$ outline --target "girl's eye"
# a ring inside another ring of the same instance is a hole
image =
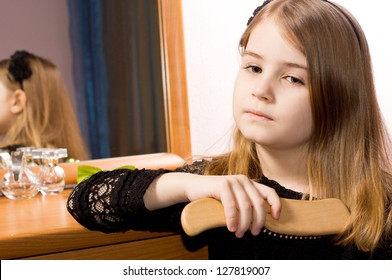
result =
[[[290,83],[293,84],[303,84],[301,85],[305,84],[298,78],[292,76],[288,76],[284,78]]]
[[[263,70],[259,67],[254,65],[248,65],[250,66],[246,66],[245,69],[246,69],[252,73],[261,73],[262,71]]]

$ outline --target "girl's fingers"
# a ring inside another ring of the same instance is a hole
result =
[[[264,200],[264,203],[268,203],[270,205],[271,209],[271,214],[272,218],[277,219],[279,219],[280,214],[281,210],[281,202],[279,197],[274,189],[265,186],[261,184],[255,183],[257,187]]]
[[[242,237],[249,228],[251,222],[252,214],[252,206],[244,187],[244,183],[236,180],[232,180],[228,186],[221,194],[221,201],[224,207],[224,212],[226,217],[226,221],[227,227],[231,232],[235,232],[237,237]]]
[[[268,187],[250,180],[244,176],[235,176],[228,180],[220,192],[219,198],[223,204],[227,227],[229,231],[234,232],[237,237],[242,237],[249,229],[253,235],[259,234],[265,223],[266,217],[266,211],[265,204],[268,203],[271,207],[271,216],[278,220],[281,208],[280,199],[274,190]]]
[[[246,231],[251,230],[252,234],[257,235],[261,230],[264,225],[265,221],[265,216],[264,199],[257,189],[254,185],[252,181],[245,177],[239,177],[231,186],[231,192],[233,196],[232,200],[236,201],[236,207],[238,211],[237,215],[238,219],[236,234],[237,237],[242,237]]]
[[[244,186],[238,186],[232,191],[234,191],[237,207],[239,212],[238,213],[238,227],[236,232],[235,235],[240,238],[244,235],[246,231],[248,231],[252,222],[252,214],[253,210],[252,204],[248,195],[245,191],[245,190]]]
[[[224,212],[226,219],[226,223],[227,227],[230,232],[236,232],[238,227],[238,211],[235,199],[233,193],[232,193],[230,188],[228,188],[225,192],[221,194],[221,198],[220,199],[224,207]]]
[[[250,200],[252,205],[252,210],[251,223],[250,230],[253,235],[258,235],[264,226],[266,219],[266,211],[265,204],[268,203],[264,198],[266,195],[262,194],[262,193],[258,186],[255,185],[258,183],[252,182],[249,184],[251,185],[247,191]]]

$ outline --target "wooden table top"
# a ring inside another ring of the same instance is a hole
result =
[[[161,236],[171,235],[174,233],[154,233],[135,231],[131,231],[124,233],[105,234],[100,232],[90,231],[78,224],[66,209],[66,202],[70,193],[70,189],[66,189],[61,194],[50,196],[44,196],[40,194],[30,199],[12,200],[5,197],[0,197],[0,259],[10,259],[73,250],[79,248],[84,248],[128,241],[146,239]],[[133,164],[139,168],[148,168],[157,164],[162,167],[178,165],[181,161],[179,157],[168,154],[158,154],[154,156],[142,157],[125,157],[127,164]],[[122,160],[116,159],[114,163],[117,167],[123,165]],[[99,162],[102,168],[110,166]],[[96,164],[93,160],[88,164]],[[77,168],[75,167],[69,166],[69,168]]]
[[[20,200],[11,200],[4,197],[0,197],[0,259],[9,259],[40,255],[57,252],[63,252],[76,249],[86,248],[130,241],[146,239],[160,236],[171,235],[171,233],[152,233],[136,231],[130,231],[123,233],[106,234],[100,232],[90,231],[78,224],[68,212],[66,208],[66,202],[71,190],[65,190],[61,194],[53,196],[43,196],[39,193],[35,198]]]

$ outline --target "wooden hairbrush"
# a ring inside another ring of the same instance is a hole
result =
[[[266,217],[265,228],[273,232],[289,235],[308,236],[316,236],[343,233],[350,214],[348,208],[341,200],[333,198],[318,200],[303,200],[285,199],[281,198],[282,209],[278,220],[273,219],[270,214],[270,206],[266,205]],[[194,236],[209,229],[226,226],[226,220],[223,207],[220,201],[212,198],[203,198],[189,203],[183,210],[181,217],[182,226],[186,234],[190,236]]]

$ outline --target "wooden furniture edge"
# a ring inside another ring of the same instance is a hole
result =
[[[66,184],[75,184],[77,177],[77,169],[79,165],[89,165],[94,166],[100,168],[104,170],[110,170],[126,165],[132,165],[139,169],[145,168],[150,169],[156,169],[161,168],[170,169],[174,169],[183,165],[185,161],[177,155],[172,153],[158,153],[154,154],[148,154],[129,156],[109,158],[101,159],[89,160],[72,163],[63,163],[59,165],[64,169],[66,176]]]
[[[208,250],[206,246],[199,248],[196,250],[188,250],[183,244],[182,237],[178,234],[174,235],[162,236],[130,242],[118,243],[105,246],[94,247],[62,252],[23,258],[23,259],[40,260],[121,260],[125,259],[140,260],[205,260],[208,258]]]

